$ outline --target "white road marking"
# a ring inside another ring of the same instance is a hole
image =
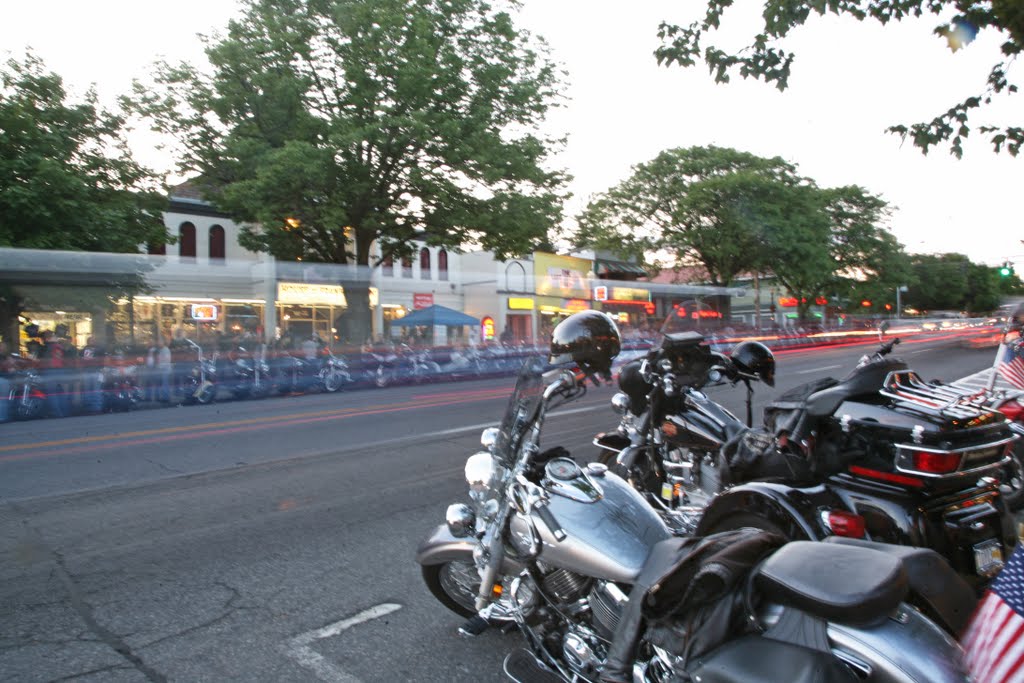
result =
[[[422,434],[415,437],[419,439],[450,435],[465,432],[485,429],[485,428],[498,426],[498,422],[489,422],[437,431]],[[601,409],[606,409],[611,412],[610,403],[603,403],[595,406],[588,406],[564,410],[557,410],[549,414],[548,417],[554,417],[564,415],[576,414]],[[375,442],[375,445],[388,442]],[[404,437],[400,440],[407,440]]]
[[[822,367],[800,371],[796,371],[796,372],[792,374],[807,374],[844,367],[840,364],[833,365],[825,366]]]
[[[351,617],[316,630],[301,634],[289,640],[285,647],[285,654],[310,671],[319,679],[325,683],[361,683],[359,679],[333,665],[325,658],[310,647],[315,641],[336,636],[352,627],[387,615],[401,609],[401,605],[393,603],[384,603],[370,608]]]

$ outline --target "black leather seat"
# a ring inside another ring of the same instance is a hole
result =
[[[844,400],[858,396],[874,393],[881,389],[886,376],[891,372],[909,369],[906,363],[898,359],[883,359],[856,370],[837,384],[833,386],[810,395],[806,401],[806,408],[809,414],[815,417],[820,417],[833,414]]]
[[[785,545],[763,563],[756,578],[756,585],[765,597],[780,604],[793,607],[827,620],[846,623],[867,623],[891,614],[905,597],[908,589],[908,577],[899,559],[870,548],[805,541],[794,541]]]

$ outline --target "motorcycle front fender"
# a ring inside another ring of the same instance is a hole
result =
[[[419,546],[416,553],[416,560],[420,565],[427,566],[436,565],[454,561],[473,561],[473,553],[476,543],[472,538],[459,538],[452,535],[446,524],[441,524],[433,530]],[[506,576],[517,576],[523,571],[524,565],[506,556],[502,562],[499,572]]]

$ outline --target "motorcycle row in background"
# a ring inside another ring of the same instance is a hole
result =
[[[0,421],[128,411],[141,407],[203,405],[222,400],[237,400],[362,388],[382,388],[393,385],[466,380],[515,374],[525,358],[539,351],[534,346],[494,344],[464,347],[416,349],[403,345],[335,356],[329,346],[310,340],[301,351],[272,350],[260,344],[238,345],[227,351],[212,351],[188,339],[180,339],[172,360],[161,362],[150,354],[120,351],[101,356],[63,357],[56,365],[51,357],[7,356],[5,367],[0,367]],[[651,342],[636,342],[639,347],[648,348]]]

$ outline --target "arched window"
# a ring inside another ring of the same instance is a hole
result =
[[[431,261],[429,249],[424,247],[420,252],[420,259],[421,279],[431,279]]]
[[[179,253],[180,257],[194,259],[196,255],[196,227],[190,222],[181,223],[179,230]]]
[[[446,250],[439,250],[437,259],[438,263],[439,279],[442,280],[448,280],[448,256]]]
[[[525,269],[521,263],[517,262],[511,262],[506,268],[506,286],[508,291],[517,292],[526,292],[526,274]]]
[[[412,278],[413,261],[411,256],[406,256],[402,258],[402,277],[407,278]]]
[[[223,227],[219,225],[212,225],[209,231],[209,257],[212,262],[224,263],[225,257],[225,231]]]

